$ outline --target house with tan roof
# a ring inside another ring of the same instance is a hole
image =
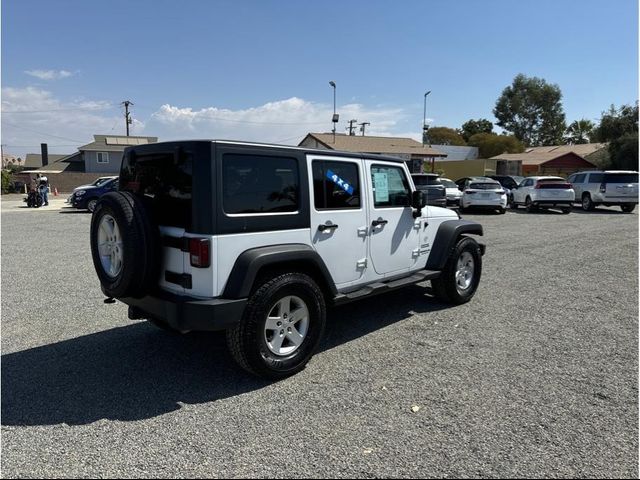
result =
[[[362,136],[326,133],[310,133],[298,144],[302,147],[313,148],[386,155],[401,158],[406,162],[412,172],[421,172],[424,164],[430,164],[437,158],[445,158],[447,154],[423,144],[410,138],[400,137]]]
[[[528,148],[524,152],[515,154],[502,154],[491,158],[499,162],[520,162],[522,175],[552,174],[557,175],[568,175],[577,171],[596,169],[607,155],[607,145],[602,143],[594,143],[590,144],[535,147]]]

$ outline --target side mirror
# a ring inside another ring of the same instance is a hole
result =
[[[417,191],[412,192],[411,205],[415,210],[413,213],[414,218],[420,217],[422,213],[422,209],[427,203],[427,193],[419,190],[415,190]]]
[[[412,192],[412,197],[411,206],[414,208],[419,210],[427,204],[427,193],[419,190],[417,190]]]

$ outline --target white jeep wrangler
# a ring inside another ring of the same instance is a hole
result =
[[[462,220],[454,211],[425,205],[425,196],[416,190],[403,160],[381,156],[225,141],[176,141],[137,146],[126,149],[120,173],[119,190],[102,196],[92,216],[90,240],[94,265],[104,293],[129,305],[129,319],[146,319],[160,327],[181,332],[226,330],[229,349],[238,363],[249,372],[271,379],[280,379],[302,370],[319,344],[325,325],[326,307],[365,298],[430,279],[436,298],[457,305],[471,300],[480,280],[484,247],[467,235],[483,235],[481,224]]]

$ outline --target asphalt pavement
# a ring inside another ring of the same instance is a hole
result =
[[[638,477],[638,215],[603,207],[592,213],[551,213],[463,214],[484,224],[487,249],[480,288],[471,303],[453,308],[436,302],[422,285],[331,310],[323,346],[302,373],[275,384],[252,378],[235,366],[219,333],[173,335],[140,321],[129,321],[123,303],[105,304],[91,262],[88,238],[90,215],[65,208],[27,209],[2,197],[2,348],[1,369],[2,477],[518,477]]]

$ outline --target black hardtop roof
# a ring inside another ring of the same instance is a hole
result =
[[[189,144],[204,143],[212,143],[231,146],[255,148],[262,148],[270,150],[282,150],[295,151],[307,154],[330,156],[336,156],[352,158],[365,158],[377,160],[401,163],[406,162],[402,158],[376,154],[352,152],[348,152],[336,150],[316,149],[310,148],[266,143],[208,139],[195,139],[191,140],[166,141],[133,146],[129,147],[125,149],[125,155],[131,152],[141,155],[145,155],[160,152],[166,152],[171,149]]]

